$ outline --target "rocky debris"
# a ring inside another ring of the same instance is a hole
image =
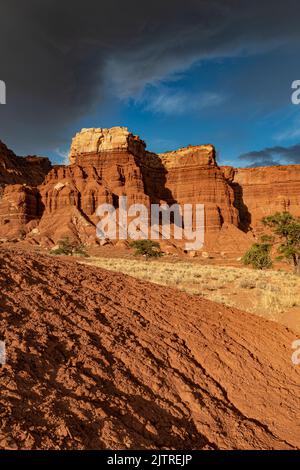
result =
[[[141,281],[125,275],[79,264],[73,260],[1,249],[0,254],[0,283],[3,300],[1,304],[0,338],[6,341],[7,363],[0,368],[1,393],[0,398],[0,447],[6,449],[248,449],[300,449],[300,428],[297,413],[300,408],[300,369],[291,362],[291,345],[297,335],[293,332],[274,322],[168,288]]]

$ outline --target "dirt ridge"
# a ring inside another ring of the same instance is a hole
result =
[[[297,337],[295,333],[280,325],[249,314],[171,289],[140,281],[129,276],[79,264],[70,260],[16,250],[0,250],[0,339],[5,339],[7,348],[7,364],[0,369],[0,448],[43,449],[128,449],[132,448],[169,449],[291,449],[300,448],[300,426],[297,417],[300,406],[300,369],[291,362],[291,344]]]

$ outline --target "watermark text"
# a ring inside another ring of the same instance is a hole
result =
[[[5,105],[6,103],[6,85],[4,81],[0,80],[0,105]]]
[[[292,363],[295,365],[300,365],[300,339],[293,341],[292,345],[292,349],[294,349],[295,350],[293,354],[292,355]]]
[[[4,341],[0,341],[0,365],[5,365],[6,363],[6,348],[5,343]]]
[[[99,239],[122,240],[130,239],[135,240],[147,239],[156,240],[168,240],[172,238],[179,240],[185,240],[185,248],[187,251],[194,250],[199,250],[203,247],[204,241],[204,204],[174,204],[170,206],[167,204],[150,204],[149,208],[143,204],[133,204],[128,207],[126,196],[119,196],[117,208],[112,204],[106,203],[100,205],[97,209],[96,214],[100,219],[97,225],[97,236]]]

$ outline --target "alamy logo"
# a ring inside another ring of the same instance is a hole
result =
[[[295,90],[292,94],[291,96],[291,100],[294,105],[299,105],[300,103],[300,80],[294,80],[292,83],[291,88]]]
[[[295,350],[293,354],[292,355],[292,363],[295,365],[300,365],[300,340],[294,340],[292,344],[292,349],[294,349]]]
[[[101,239],[120,240],[125,240],[129,238],[133,240],[146,239],[157,240],[162,239],[167,240],[173,238],[177,240],[185,239],[185,249],[189,251],[202,249],[204,242],[204,204],[183,204],[181,207],[178,203],[171,206],[167,204],[150,204],[150,214],[147,206],[143,204],[133,204],[127,207],[127,196],[122,196],[118,198],[118,207],[108,203],[102,204],[97,208],[96,214],[100,219],[97,225],[97,237]]]
[[[0,341],[0,365],[5,365],[6,361],[6,350],[5,343],[4,341]]]
[[[0,80],[0,104],[6,104],[6,85],[4,81]]]

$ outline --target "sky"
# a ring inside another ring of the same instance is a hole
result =
[[[19,155],[34,154],[48,156],[55,163],[66,162],[72,136],[83,127],[100,127],[125,126],[146,141],[148,150],[162,152],[190,145],[211,143],[216,147],[218,163],[236,166],[260,166],[278,164],[300,163],[300,107],[291,103],[292,82],[300,78],[300,30],[298,22],[300,2],[295,0],[276,1],[272,0],[249,1],[241,0],[163,0],[151,2],[110,0],[110,2],[99,0],[71,1],[39,0],[1,0],[0,57],[0,80],[5,81],[7,93],[5,105],[0,105],[0,139]]]

